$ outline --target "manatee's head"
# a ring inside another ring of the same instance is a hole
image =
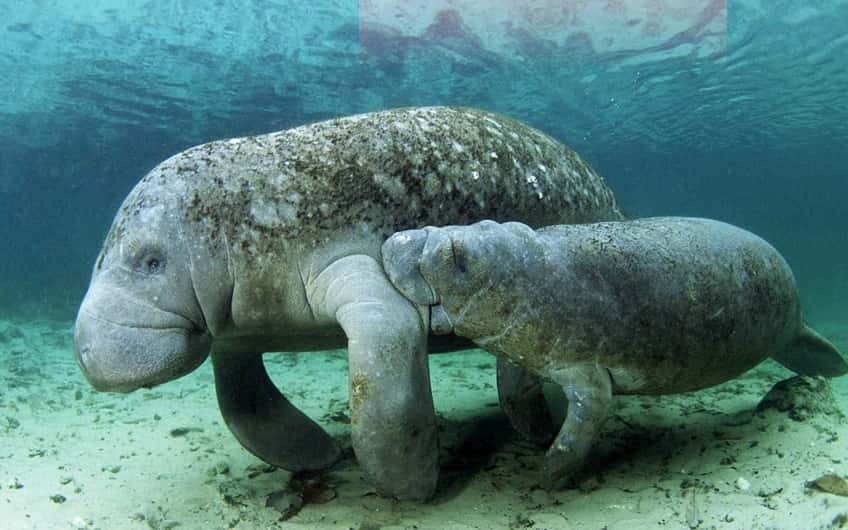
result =
[[[209,353],[211,340],[192,280],[192,257],[185,239],[184,220],[179,214],[179,189],[172,190],[143,180],[132,192],[117,215],[95,265],[90,285],[79,310],[75,328],[75,344],[78,363],[89,382],[99,390],[126,392],[142,387],[151,387],[186,374],[201,364]]]
[[[428,305],[434,308],[432,328],[436,333],[452,331],[455,317],[466,314],[465,308],[472,304],[478,316],[482,317],[507,302],[491,286],[507,284],[516,257],[517,231],[533,233],[528,227],[515,223],[499,224],[492,221],[483,221],[472,225],[464,226],[429,227],[399,232],[389,238],[382,247],[382,257],[385,270],[390,280],[403,295],[418,305]]]

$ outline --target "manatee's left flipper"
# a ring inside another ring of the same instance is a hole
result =
[[[350,390],[351,431],[354,450],[362,467],[375,481],[378,493],[386,496],[408,499],[426,499],[434,495],[438,474],[438,446],[436,420],[429,379],[427,355],[427,323],[416,307],[392,286],[379,263],[369,256],[353,255],[336,261],[307,283],[307,297],[317,318],[334,318],[341,325],[348,339]]]
[[[497,361],[497,382],[499,399],[502,409],[509,419],[514,429],[526,439],[538,445],[549,445],[555,434],[554,424],[543,391],[543,382],[539,377],[523,368],[503,358],[499,357]]]
[[[566,486],[583,463],[599,430],[606,419],[611,402],[611,380],[608,372],[605,368],[595,365],[581,365],[557,370],[551,373],[552,379],[563,387],[568,403],[568,409],[565,421],[553,444],[546,453],[543,472],[543,484],[546,489],[557,489]]]
[[[260,459],[275,466],[294,472],[325,469],[339,460],[342,454],[337,442],[317,424],[292,404],[279,391],[267,373],[260,354],[233,354],[216,352],[212,354],[213,368],[219,407],[226,424],[243,446]]]

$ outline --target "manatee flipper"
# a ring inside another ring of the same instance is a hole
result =
[[[428,323],[415,306],[395,289],[376,260],[366,255],[351,255],[335,261],[307,284],[307,297],[317,317],[336,319],[348,338],[350,389],[351,435],[355,453],[362,467],[374,480],[381,495],[405,499],[428,499],[434,494],[438,475],[438,445],[436,419],[429,379],[427,352]]]
[[[568,401],[568,411],[562,427],[545,456],[543,471],[543,486],[547,489],[556,489],[566,486],[583,463],[599,430],[606,419],[612,398],[612,383],[608,372],[605,368],[595,365],[580,365],[552,371],[551,376],[556,383],[561,385]]]
[[[526,439],[538,445],[549,445],[555,433],[554,425],[551,416],[543,391],[543,383],[541,379],[523,368],[504,359],[499,357],[497,361],[497,382],[499,399],[502,409],[509,419],[514,429]]]
[[[838,377],[848,372],[848,364],[839,350],[823,336],[806,324],[802,324],[801,330],[798,336],[791,341],[782,351],[775,355],[774,359],[789,369],[799,374],[811,376]]]
[[[334,439],[317,424],[293,405],[279,391],[266,372],[261,354],[229,354],[213,353],[212,357],[217,396],[220,410],[227,425],[242,445],[257,457],[270,464],[291,471],[319,470],[329,467],[341,458],[341,449]]]

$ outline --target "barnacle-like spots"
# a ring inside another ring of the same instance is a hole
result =
[[[353,226],[366,226],[365,233],[389,233],[416,226],[470,222],[484,218],[521,219],[533,225],[620,218],[614,199],[599,176],[570,149],[522,123],[498,115],[465,108],[426,107],[394,110],[341,118],[265,135],[212,142],[186,150],[164,162],[146,176],[121,210],[128,218],[156,202],[174,204],[199,235],[213,244],[226,240],[231,247],[253,255],[279,252],[286,240],[308,241],[318,245]],[[119,237],[125,225],[117,221],[111,237]]]

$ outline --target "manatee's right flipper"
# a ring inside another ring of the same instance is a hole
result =
[[[555,429],[543,391],[543,383],[541,379],[525,369],[502,358],[497,359],[497,382],[499,398],[502,409],[509,419],[514,429],[527,439],[538,445],[548,446],[555,435]]]
[[[321,427],[293,405],[279,391],[266,371],[260,354],[247,354],[241,355],[213,353],[212,357],[219,408],[228,427],[242,445],[257,457],[270,464],[291,471],[320,470],[331,466],[341,458],[341,449],[334,439],[325,432]]]
[[[606,419],[612,398],[612,383],[608,371],[603,367],[595,365],[579,365],[551,372],[552,379],[563,387],[568,403],[568,411],[561,429],[545,456],[543,475],[543,484],[546,489],[558,489],[567,485],[582,465],[598,432]]]
[[[336,319],[348,338],[350,391],[351,440],[357,458],[362,467],[374,481],[379,494],[402,499],[426,500],[435,494],[438,477],[438,429],[430,384],[427,354],[428,326],[427,317],[392,285],[380,264],[372,257],[364,255],[350,255],[333,262],[307,283],[307,297],[316,316],[323,319]]]
[[[793,340],[780,352],[774,356],[776,360],[789,369],[799,374],[811,376],[837,377],[848,373],[848,364],[839,350],[825,338],[819,334],[808,325],[803,324],[800,334]]]

